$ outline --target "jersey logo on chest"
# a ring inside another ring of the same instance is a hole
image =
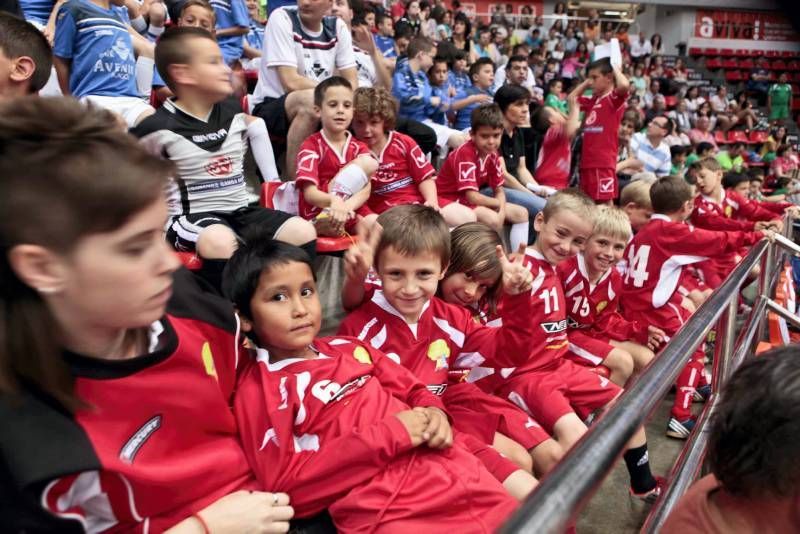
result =
[[[161,427],[162,415],[156,415],[150,419],[139,428],[120,450],[119,457],[124,463],[132,464],[138,452],[147,440]]]

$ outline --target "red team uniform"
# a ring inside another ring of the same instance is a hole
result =
[[[598,375],[564,357],[568,349],[566,301],[556,269],[536,249],[528,248],[526,252],[525,264],[534,276],[530,298],[533,305],[532,313],[527,317],[527,328],[532,335],[527,361],[520,366],[507,368],[495,368],[479,367],[472,370],[469,379],[476,382],[480,387],[516,404],[541,423],[547,432],[552,432],[555,424],[562,416],[575,412],[583,419],[615,398],[621,390],[606,378]],[[507,297],[501,303],[501,310],[507,305]]]
[[[535,178],[538,184],[551,187],[557,190],[568,188],[571,159],[571,142],[563,126],[551,126],[545,134],[538,157],[535,174]]]
[[[478,191],[482,188],[487,186],[496,189],[504,184],[504,179],[500,163],[500,157],[496,152],[488,155],[482,159],[478,155],[474,142],[469,140],[458,148],[450,153],[441,169],[437,179],[437,190],[440,206],[446,206],[454,201],[471,207],[475,207],[464,197],[464,192],[470,190]]]
[[[662,214],[654,214],[648,223],[636,234],[626,249],[627,266],[623,286],[621,302],[625,318],[645,325],[652,324],[660,328],[669,336],[674,336],[691,314],[681,306],[681,296],[677,290],[685,266],[732,253],[761,239],[761,234],[753,232],[718,232],[695,228],[683,222],[674,222]],[[703,361],[704,355],[702,345],[690,358],[686,367],[679,377],[676,384],[678,389],[671,415],[681,422],[691,417],[690,407],[695,389],[704,371]]]
[[[357,337],[383,352],[409,370],[436,395],[441,395],[451,415],[456,429],[468,433],[489,444],[493,442],[495,431],[506,434],[529,450],[550,437],[540,426],[514,406],[500,399],[493,398],[470,383],[463,381],[465,370],[485,362],[501,366],[518,364],[524,358],[529,346],[528,318],[530,303],[527,295],[508,297],[508,305],[503,314],[506,327],[494,328],[478,324],[467,309],[434,297],[426,305],[417,325],[409,325],[402,316],[387,300],[379,288],[371,286],[363,304],[344,319],[339,329],[339,334]]]
[[[410,137],[396,131],[389,131],[388,136],[388,141],[378,156],[379,168],[371,177],[372,189],[367,205],[372,212],[380,214],[394,206],[405,204],[421,204],[425,202],[419,190],[419,184],[426,179],[434,178],[435,170],[415,141]]]
[[[606,201],[615,199],[619,195],[616,168],[618,153],[618,131],[629,94],[621,94],[613,89],[603,96],[578,97],[580,108],[586,115],[583,124],[583,141],[580,164],[580,188],[595,201]]]
[[[595,366],[600,365],[614,348],[607,340],[624,341],[634,341],[646,346],[648,336],[647,327],[624,318],[618,310],[619,298],[622,291],[622,276],[616,268],[610,268],[595,285],[590,283],[583,255],[579,254],[559,264],[557,270],[562,283],[567,305],[567,312],[569,317],[568,332],[570,350],[568,356],[579,363]]]
[[[694,200],[694,207],[691,217],[692,224],[699,228],[718,231],[740,231],[753,232],[756,221],[767,221],[779,218],[780,215],[762,207],[756,202],[750,201],[733,191],[722,189],[722,200],[718,202],[706,195],[697,195]],[[705,262],[698,266],[704,281],[709,287],[714,288],[719,286],[736,264],[736,256],[746,254],[746,247],[716,259]]]
[[[355,139],[350,133],[346,132],[347,138],[341,155],[325,138],[323,131],[319,131],[312,135],[303,142],[297,155],[296,187],[300,193],[298,206],[299,214],[303,219],[312,220],[323,210],[307,202],[302,192],[303,188],[309,184],[314,184],[320,191],[331,193],[330,188],[331,181],[343,167],[361,155],[372,155],[365,144]]]
[[[404,425],[393,415],[417,406],[443,408],[442,401],[408,371],[366,343],[350,338],[326,338],[315,340],[312,348],[320,355],[313,359],[289,359],[271,363],[267,351],[258,350],[257,362],[246,371],[238,387],[235,410],[245,451],[261,484],[273,491],[289,491],[297,516],[311,515],[327,508],[339,532],[377,531],[395,533],[443,531],[450,529],[461,532],[494,532],[518,504],[456,437],[453,447],[438,451],[424,446],[413,447]]]

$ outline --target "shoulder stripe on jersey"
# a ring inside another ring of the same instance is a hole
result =
[[[463,347],[465,340],[465,334],[452,326],[444,319],[433,317],[434,323],[447,334],[450,338],[459,348]]]

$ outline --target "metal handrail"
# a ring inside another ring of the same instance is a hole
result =
[[[733,336],[732,312],[734,315],[739,292],[753,268],[762,260],[761,296],[769,295],[776,280],[777,248],[763,239],[754,246],[723,283],[693,315],[662,351],[625,390],[615,403],[570,450],[554,469],[547,475],[500,531],[504,533],[529,532],[561,532],[590,499],[622,453],[624,446],[640,426],[644,424],[685,366],[687,355],[692,354],[704,340],[711,327],[725,314],[721,329],[726,340]],[[693,453],[690,447],[685,448],[680,463],[699,466],[704,452],[704,437],[699,430],[691,438],[700,450]],[[697,472],[688,473],[684,470],[685,475],[673,492],[668,489],[659,501],[674,503],[688,486],[683,479],[692,481]],[[750,335],[741,335],[739,339],[751,345],[762,328],[763,321],[752,320]],[[735,367],[718,363],[722,379]],[[765,304],[762,297],[757,306],[763,312]],[[723,341],[724,346],[731,348],[730,341]],[[668,511],[671,507],[661,505],[660,509]]]

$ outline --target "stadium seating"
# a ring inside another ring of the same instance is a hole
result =
[[[705,65],[707,69],[711,70],[715,70],[721,68],[723,63],[721,59],[718,57],[711,57],[707,60]]]
[[[739,82],[745,79],[742,74],[739,70],[734,70],[725,72],[725,77],[726,81],[731,82]]]
[[[741,142],[747,144],[749,141],[749,137],[744,131],[740,130],[730,130],[728,133],[728,142],[731,143]]]
[[[714,135],[715,142],[719,145],[724,144],[728,144],[729,142],[727,137],[725,133],[720,130],[715,130]]]
[[[176,254],[180,260],[183,265],[188,269],[192,271],[198,271],[202,266],[202,259],[193,252],[176,252]]]
[[[760,144],[764,143],[767,139],[770,134],[766,131],[751,131],[749,138],[749,143],[754,144]]]

